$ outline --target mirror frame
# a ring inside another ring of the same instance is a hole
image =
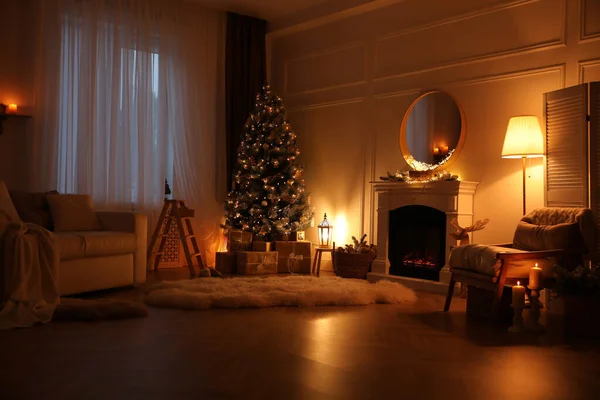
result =
[[[466,137],[466,122],[465,115],[462,108],[453,96],[441,90],[431,90],[422,93],[413,101],[405,113],[402,120],[399,136],[399,144],[402,155],[405,161],[411,169],[413,168],[409,161],[412,156],[409,151],[406,136],[406,126],[410,113],[417,103],[419,101],[426,96],[435,93],[440,93],[450,97],[459,110],[461,121],[461,129],[458,142],[452,155],[446,162],[429,170],[432,171],[441,171],[447,169],[453,164],[463,148]]]

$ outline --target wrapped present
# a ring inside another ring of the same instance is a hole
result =
[[[252,233],[240,230],[229,230],[228,232],[227,251],[250,251],[252,248]]]
[[[288,239],[290,241],[304,241],[305,239],[305,231],[293,231],[295,232],[290,232]]]
[[[311,266],[311,250],[312,242],[281,241],[277,241],[275,244],[275,250],[279,253],[278,268],[278,273],[291,273],[310,274]]]
[[[237,274],[237,252],[216,252],[216,262],[215,269],[220,272],[224,274]]]
[[[272,242],[259,241],[255,241],[253,242],[252,243],[252,251],[266,252],[273,251],[274,247],[272,243]]]
[[[237,253],[237,273],[245,275],[276,274],[278,266],[278,251],[262,252],[251,252],[241,251]]]

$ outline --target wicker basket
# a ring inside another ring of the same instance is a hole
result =
[[[367,274],[370,270],[371,265],[377,254],[374,248],[365,253],[355,253],[357,254],[333,251],[333,265],[335,274],[340,277],[347,278],[366,279]]]

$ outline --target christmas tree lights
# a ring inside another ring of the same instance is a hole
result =
[[[239,229],[251,232],[256,236],[265,240],[274,240],[278,234],[286,234],[304,229],[309,226],[313,217],[313,213],[302,175],[303,170],[296,160],[300,153],[296,146],[296,135],[289,122],[282,99],[272,93],[269,85],[265,85],[256,97],[255,106],[244,126],[244,135],[237,154],[237,169],[233,177],[233,186],[225,201],[226,219],[223,227],[230,229]]]

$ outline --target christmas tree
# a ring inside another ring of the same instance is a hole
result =
[[[244,135],[238,150],[237,161],[237,169],[233,177],[233,188],[229,193],[225,202],[226,215],[225,228],[242,230],[251,232],[256,236],[265,240],[273,240],[280,234],[286,234],[304,229],[310,225],[313,215],[304,181],[301,177],[303,169],[295,160],[300,153],[296,146],[296,136],[288,120],[282,99],[278,96],[274,95],[268,84],[262,87],[261,93],[257,94],[254,108],[244,126]]]

